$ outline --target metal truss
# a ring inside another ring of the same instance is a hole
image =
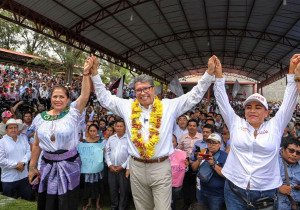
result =
[[[195,53],[191,53],[187,54],[177,55],[177,58],[171,57],[156,63],[156,67],[152,65],[146,68],[150,71],[154,71],[157,67],[162,67],[171,63],[177,62],[178,59],[183,60],[200,58],[197,52]],[[282,64],[274,62],[276,60],[266,58],[256,55],[251,55],[250,58],[246,52],[239,52],[239,54],[237,54],[237,58],[242,59],[246,59],[263,63],[269,65],[273,66],[273,67],[278,69],[282,68]],[[256,75],[258,75],[263,74],[265,78],[266,77],[271,76],[266,73],[262,71],[258,71],[258,70],[252,68],[244,67],[244,69],[252,70],[250,72],[256,73]],[[223,55],[223,56],[227,58],[227,57],[232,58],[237,53],[234,51],[225,51]],[[200,56],[204,58],[208,58],[210,55],[210,51],[205,51],[207,52],[202,52],[201,51]],[[214,52],[217,54],[220,52]],[[222,63],[225,61],[221,61]],[[233,65],[231,64],[231,66],[235,66]],[[234,68],[238,68],[238,65],[237,67]]]
[[[280,68],[282,69],[265,80],[259,83],[258,84],[258,89],[259,89],[268,85],[281,79],[285,77],[288,72],[288,66],[284,68]]]
[[[145,3],[154,1],[152,0],[133,0],[129,1],[125,0],[119,0],[121,1],[116,1],[106,6],[84,18],[79,22],[72,26],[70,29],[75,30],[76,33],[80,33],[92,25],[114,15],[115,14],[122,11],[136,6]]]
[[[198,38],[203,37],[213,36],[218,37],[225,37],[225,36],[229,37],[244,38],[242,37],[272,42],[272,43],[276,42],[286,46],[293,47],[293,48],[297,46],[299,42],[299,40],[287,37],[282,37],[276,34],[264,32],[249,30],[233,29],[211,29],[207,30],[202,28],[201,30],[189,31],[180,32],[180,33],[171,34],[167,36],[161,37],[158,39],[152,40],[146,43],[139,45],[135,47],[131,50],[122,53],[122,56],[126,56],[128,58],[136,54],[136,52],[140,53],[141,52],[157,46],[171,42],[182,40]]]

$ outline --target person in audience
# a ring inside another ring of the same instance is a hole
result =
[[[98,210],[102,210],[101,205],[100,198],[100,194],[103,194],[104,191],[103,186],[102,180],[104,175],[103,172],[104,171],[100,171],[96,173],[85,173],[84,176],[84,200],[88,199],[88,203],[84,205],[83,210],[86,210],[92,206],[92,199],[96,199],[96,209]],[[94,124],[92,124],[88,127],[87,131],[89,135],[86,136],[86,139],[83,139],[82,143],[98,143],[102,145],[100,145],[104,151],[104,147],[103,143],[98,134],[99,129],[98,125]]]
[[[172,210],[176,210],[177,201],[180,197],[183,182],[186,170],[188,170],[188,165],[189,163],[185,152],[181,150],[177,149],[177,144],[178,146],[177,140],[175,135],[173,133],[173,137],[172,141],[174,149],[174,152],[170,155],[169,159],[170,159],[172,174],[172,202],[171,206]]]
[[[188,121],[187,117],[186,115],[182,115],[177,118],[177,123],[175,124],[173,133],[179,141],[179,138],[183,135],[188,133],[187,127]]]
[[[282,181],[283,182],[278,191],[278,209],[299,209],[300,195],[300,165],[298,162],[300,159],[300,142],[294,138],[290,138],[283,142],[281,150],[280,158],[279,162],[280,166],[280,173]]]
[[[105,150],[105,159],[109,169],[108,172],[108,178],[109,190],[111,202],[111,210],[124,210],[127,208],[129,195],[129,185],[130,187],[129,178],[129,159],[130,157],[128,151],[127,135],[125,132],[125,124],[123,120],[119,120],[115,122],[114,130],[115,128],[115,134],[110,137],[106,145]]]
[[[202,150],[200,154],[198,153],[199,158],[197,160],[201,161],[201,164],[199,168],[199,172],[204,167],[209,168],[207,170],[211,170],[210,177],[204,177],[207,179],[202,180],[200,175],[201,194],[199,195],[201,196],[200,200],[208,209],[213,210],[221,210],[225,207],[224,196],[224,189],[225,179],[221,171],[226,161],[227,153],[221,150],[220,151],[222,141],[220,136],[216,133],[212,133],[206,140],[207,145],[207,149]],[[201,154],[209,155],[205,159]],[[207,164],[203,163],[202,161],[209,163]]]
[[[28,200],[32,200],[32,194],[30,186],[28,180],[28,163],[30,159],[31,155],[30,148],[29,144],[25,135],[19,135],[19,131],[20,131],[22,127],[22,123],[18,123],[18,121],[14,119],[9,119],[5,125],[6,133],[0,141],[0,166],[2,171],[1,174],[1,178],[3,191],[3,195],[16,198],[19,196],[24,199]]]

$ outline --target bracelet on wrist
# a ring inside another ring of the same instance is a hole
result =
[[[86,76],[90,76],[92,74],[90,73],[84,73],[81,75]]]

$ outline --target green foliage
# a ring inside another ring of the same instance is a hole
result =
[[[107,84],[115,81],[119,78],[123,76],[125,73],[125,84],[129,84],[130,82],[133,78],[133,76],[128,69],[121,67],[103,60],[101,60],[101,68],[102,72],[101,77],[104,83]]]
[[[21,43],[20,38],[20,32],[22,31],[22,27],[16,24],[11,23],[1,18],[0,19],[0,46],[1,48],[5,48],[10,50],[14,50],[18,48],[19,47]],[[0,11],[1,15],[7,16],[11,18],[12,14],[6,11],[1,9]]]

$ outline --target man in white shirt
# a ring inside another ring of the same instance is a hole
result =
[[[173,133],[176,137],[177,140],[179,140],[181,136],[188,133],[187,127],[188,121],[187,117],[186,115],[182,115],[177,118],[177,122],[174,126],[174,130]]]
[[[32,199],[32,194],[28,180],[28,171],[27,166],[31,156],[30,147],[28,143],[27,139],[25,135],[18,135],[20,129],[23,125],[18,123],[15,119],[9,119],[5,125],[6,129],[6,134],[0,141],[0,166],[2,170],[1,177],[2,184],[3,190],[3,195],[16,198],[19,196],[24,199],[28,200]]]
[[[172,181],[170,161],[168,157],[174,150],[172,144],[172,132],[175,119],[199,103],[214,79],[213,75],[215,67],[213,60],[215,56],[208,60],[208,69],[199,81],[197,85],[189,92],[175,99],[167,99],[159,100],[155,95],[154,81],[150,76],[142,75],[136,77],[134,83],[134,87],[136,95],[136,101],[131,99],[127,100],[112,95],[106,88],[97,72],[99,62],[94,56],[94,65],[92,69],[92,79],[97,97],[101,105],[124,119],[129,137],[128,142],[128,148],[130,156],[130,175],[131,187],[135,205],[137,210],[151,210],[156,209],[171,210]]]
[[[108,180],[109,188],[111,203],[111,210],[125,210],[127,207],[129,195],[129,162],[129,158],[127,138],[128,138],[125,132],[125,124],[123,120],[119,120],[115,123],[114,127],[116,134],[110,137],[106,145],[105,150],[105,159],[107,164],[109,168],[108,175]]]
[[[41,87],[39,89],[40,102],[44,107],[46,110],[50,109],[50,102],[49,97],[50,99],[50,94],[47,87],[45,83],[43,82],[41,85]]]
[[[230,152],[226,162],[222,170],[222,174],[227,178],[225,185],[225,200],[227,209],[234,210],[251,208],[252,209],[258,208],[256,202],[261,198],[265,197],[271,200],[276,197],[277,188],[282,185],[282,181],[279,169],[279,155],[281,139],[284,129],[291,118],[296,105],[298,95],[296,81],[299,87],[300,75],[300,54],[292,56],[287,77],[288,82],[282,104],[275,116],[270,121],[265,121],[269,114],[267,100],[261,95],[256,93],[248,97],[244,103],[245,113],[246,120],[236,115],[229,102],[225,87],[225,80],[222,75],[222,67],[220,61],[216,58],[216,67],[215,71],[216,81],[214,87],[214,93],[221,113],[230,132],[231,138]],[[267,204],[267,200],[261,202]]]

